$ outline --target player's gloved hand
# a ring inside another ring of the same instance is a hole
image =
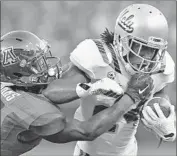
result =
[[[92,84],[90,89],[89,91],[91,95],[105,95],[111,97],[115,97],[116,99],[118,95],[119,96],[123,94],[124,92],[120,85],[113,80],[109,78],[104,78]]]
[[[124,92],[122,88],[121,88],[119,84],[118,84],[113,80],[108,78],[104,78],[100,80],[99,80],[94,83],[84,84],[82,83],[77,85],[79,86],[76,87],[76,91],[79,97],[85,97],[89,95],[105,95],[110,97],[114,97],[117,98],[118,96],[123,94]]]
[[[143,118],[141,118],[142,121],[146,128],[154,132],[155,132],[156,135],[161,138],[165,141],[174,141],[176,137],[176,122],[175,107],[172,105],[171,104],[170,111],[170,115],[167,117],[165,117],[165,116],[160,108],[159,104],[155,103],[154,106],[155,109],[157,113],[157,116],[156,113],[150,108],[152,107],[148,106],[144,107],[142,112]]]
[[[130,80],[128,84],[127,90],[126,90],[125,94],[129,95],[135,103],[136,104],[137,104],[141,101],[143,101],[147,99],[152,95],[152,91],[154,87],[153,82],[153,80],[149,74],[139,73],[137,73],[133,75]]]
[[[124,113],[124,118],[126,121],[128,123],[136,121],[140,119],[140,114],[138,110],[139,109],[134,108],[136,109],[132,109],[125,114]]]
[[[146,101],[147,100],[143,101],[142,101],[137,104],[139,105],[135,105],[135,107],[136,108],[132,109],[125,114],[124,115],[124,119],[125,119],[127,123],[138,121],[140,118],[141,113],[144,105]]]

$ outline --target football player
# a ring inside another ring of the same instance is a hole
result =
[[[56,80],[49,84],[47,88],[42,92],[46,97],[57,104],[61,104],[81,98],[81,102],[80,105],[76,111],[74,118],[82,121],[86,121],[95,114],[110,107],[114,103],[115,98],[105,94],[104,95],[104,90],[113,84],[112,81],[117,82],[123,89],[125,91],[132,76],[136,73],[145,73],[150,75],[154,82],[153,96],[162,97],[168,99],[168,97],[164,91],[166,86],[174,81],[175,64],[167,49],[168,26],[167,21],[163,14],[155,7],[145,4],[134,4],[127,7],[121,12],[116,21],[115,29],[114,33],[111,33],[107,30],[102,34],[100,39],[86,39],[79,44],[70,55],[71,62],[69,64],[68,72],[63,75],[63,79]],[[154,116],[155,112],[150,107],[146,107],[141,111],[143,107],[138,107],[125,114],[123,119],[119,121],[108,131],[93,141],[78,141],[75,148],[74,154],[75,156],[104,155],[137,155],[137,142],[135,136],[140,119],[140,114],[142,111],[143,117],[143,121],[147,128],[149,128],[165,141],[172,141],[176,139],[175,117],[174,106],[170,105],[170,113],[169,117],[164,117],[160,106],[156,104],[155,107],[159,116]],[[85,85],[89,85],[102,78],[106,79],[107,83],[103,84],[96,91],[96,93],[102,93],[102,95],[91,95],[89,89]],[[108,83],[107,77],[110,79]],[[141,89],[138,93],[142,93]]]
[[[52,81],[59,78],[62,74],[60,62],[58,58],[52,56],[50,49],[47,43],[28,31],[14,31],[4,35],[1,39],[1,156],[18,156],[32,149],[39,144],[42,138],[54,143],[64,143],[79,140],[85,140],[90,141],[94,139],[105,132],[115,124],[117,120],[120,120],[124,113],[126,113],[132,106],[135,107],[136,103],[131,99],[136,99],[139,101],[146,99],[150,96],[153,88],[153,79],[149,76],[136,75],[130,82],[130,84],[126,91],[127,93],[119,98],[119,103],[115,102],[113,106],[106,110],[94,116],[87,121],[80,121],[74,118],[71,122],[67,122],[64,115],[57,106],[53,105],[54,104],[39,93]],[[101,85],[105,84],[105,80],[101,80],[89,86],[90,94],[94,94],[99,87]],[[111,93],[114,96],[123,94],[123,89],[115,82],[113,82],[114,87]],[[141,95],[138,93],[138,89],[145,90]],[[105,93],[110,90],[111,87],[104,89]],[[137,78],[142,79],[140,84]],[[92,105],[91,100],[90,103]]]

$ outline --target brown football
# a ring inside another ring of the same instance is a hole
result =
[[[166,117],[168,117],[170,113],[170,106],[171,104],[170,103],[167,99],[159,97],[153,97],[153,98],[147,101],[144,107],[149,106],[153,109],[152,110],[156,113],[157,116],[157,113],[154,107],[154,103],[158,103],[162,111]]]

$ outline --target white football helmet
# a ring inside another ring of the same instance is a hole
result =
[[[164,54],[167,48],[168,28],[168,24],[166,19],[164,15],[156,8],[152,6],[145,4],[134,4],[129,6],[122,11],[118,17],[116,21],[114,36],[114,47],[117,56],[121,61],[125,67],[125,68],[131,75],[137,72],[150,73],[157,72],[161,70],[164,66],[163,62]]]

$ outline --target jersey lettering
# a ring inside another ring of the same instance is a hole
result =
[[[6,101],[10,101],[14,99],[16,97],[21,95],[21,94],[14,92],[15,91],[8,89],[10,88],[4,87],[3,89],[1,86],[1,96],[3,96],[4,97]]]

